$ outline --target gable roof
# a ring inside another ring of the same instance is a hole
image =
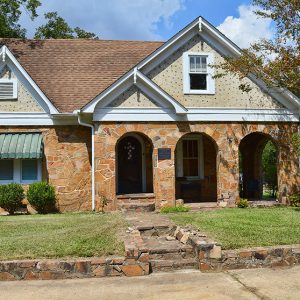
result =
[[[0,39],[0,47],[5,44],[18,61],[48,98],[60,112],[72,112],[77,109],[79,109],[109,86],[126,72],[163,44],[160,42],[133,41],[101,40],[89,40],[85,39],[71,40],[31,40],[9,39]]]

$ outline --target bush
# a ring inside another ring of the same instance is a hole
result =
[[[55,190],[54,187],[46,182],[37,182],[30,185],[28,190],[27,193],[27,199],[30,204],[40,213],[46,213],[54,209],[56,200]]]
[[[242,208],[246,208],[250,205],[249,204],[247,199],[243,199],[241,198],[237,203],[237,207]]]
[[[296,194],[293,194],[295,195],[291,195],[289,198],[290,204],[290,206],[295,207],[300,207],[300,195]]]
[[[11,184],[3,185],[0,186],[0,206],[11,214],[14,214],[15,211],[22,206],[22,201],[25,197],[23,188],[20,184],[12,183]]]
[[[190,211],[190,208],[183,205],[179,205],[177,206],[165,206],[161,208],[160,212],[163,213],[171,213],[182,212],[186,212]]]

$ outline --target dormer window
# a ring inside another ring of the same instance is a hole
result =
[[[215,85],[213,77],[213,71],[211,66],[213,63],[213,54],[209,53],[189,53],[187,52],[183,54],[183,78],[184,94],[215,94]]]
[[[3,78],[1,79],[0,80],[0,100],[6,100],[17,99],[17,79],[13,79]]]

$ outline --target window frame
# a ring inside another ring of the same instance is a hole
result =
[[[0,98],[0,101],[5,101],[14,100],[18,99],[18,82],[16,78],[0,78],[0,83],[11,83],[12,81],[13,85],[13,96],[8,98]]]
[[[34,159],[37,160],[37,179],[35,180],[22,180],[22,159],[12,159],[13,161],[13,180],[0,180],[0,184],[18,183],[26,185],[29,184],[43,180],[42,179],[42,160],[40,159]],[[24,159],[24,160],[28,160],[26,159]]]
[[[176,177],[183,178],[190,180],[199,180],[204,179],[204,162],[203,141],[203,137],[202,135],[194,134],[195,135],[191,135],[181,138],[178,142],[178,144],[176,150],[176,157],[177,155],[176,164]],[[196,140],[198,144],[198,176],[184,176],[183,171],[183,149],[182,147],[183,143],[181,143],[185,140]]]
[[[205,52],[184,52],[183,55],[183,93],[186,94],[215,94],[215,79],[213,78],[214,74],[214,70],[215,69],[210,66],[214,64],[214,55],[213,53]],[[205,56],[207,59],[207,72],[205,73],[203,72],[190,72],[190,57],[192,56],[197,56],[201,57]],[[207,89],[203,90],[199,90],[193,89],[190,88],[190,73],[195,74],[207,74]]]

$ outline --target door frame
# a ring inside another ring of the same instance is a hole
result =
[[[118,194],[118,188],[119,184],[118,179],[119,179],[118,174],[118,150],[119,142],[125,138],[130,136],[136,138],[140,144],[141,145],[142,167],[142,193],[145,193],[146,191],[146,171],[145,152],[145,143],[143,139],[139,134],[135,133],[128,133],[124,135],[118,140],[118,141],[116,145],[116,151],[115,149],[116,155],[116,159],[115,157],[116,165],[116,194]]]

